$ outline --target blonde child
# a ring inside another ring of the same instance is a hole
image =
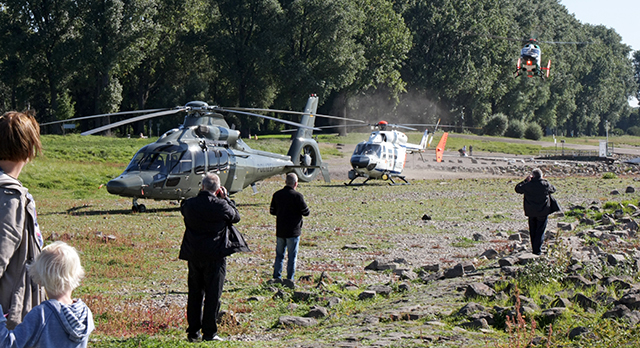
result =
[[[0,347],[54,347],[58,348],[77,347],[87,347],[89,336],[94,328],[93,318],[90,309],[79,299],[72,299],[71,295],[73,290],[78,287],[84,273],[78,254],[74,248],[63,242],[55,242],[47,246],[42,251],[28,267],[28,271],[33,281],[45,288],[49,299],[32,309],[24,318],[23,322],[10,331],[6,327],[6,321],[5,317],[0,317]]]

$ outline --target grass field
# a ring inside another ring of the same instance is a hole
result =
[[[253,252],[232,256],[228,262],[228,282],[225,286],[222,309],[233,311],[239,323],[228,320],[221,327],[221,336],[252,337],[257,341],[225,341],[224,347],[280,347],[312,342],[321,342],[329,345],[351,325],[352,316],[389,301],[401,300],[400,296],[364,302],[356,300],[358,292],[343,289],[339,284],[347,281],[357,284],[365,284],[369,277],[363,269],[368,262],[396,247],[390,240],[397,235],[444,235],[452,231],[421,223],[420,218],[425,213],[440,221],[486,227],[487,215],[483,212],[502,212],[488,220],[496,225],[521,220],[521,197],[513,193],[512,179],[417,181],[405,186],[372,185],[356,189],[345,187],[341,182],[328,184],[318,181],[302,185],[301,189],[313,213],[305,222],[299,276],[308,275],[315,279],[325,270],[336,280],[327,290],[347,300],[332,309],[332,315],[316,327],[303,329],[285,329],[277,327],[277,319],[282,315],[302,315],[315,303],[302,301],[292,310],[290,294],[279,300],[264,284],[270,278],[273,256],[275,219],[267,213],[271,194],[282,186],[282,177],[275,177],[258,184],[258,195],[246,190],[235,195],[242,218],[237,227],[246,235]],[[176,259],[184,229],[177,203],[145,201],[149,212],[141,214],[131,213],[131,200],[108,194],[102,185],[122,171],[135,151],[150,140],[121,139],[73,136],[69,137],[44,136],[45,153],[24,169],[20,179],[36,198],[40,223],[45,237],[66,241],[80,250],[87,277],[73,295],[82,299],[92,308],[97,328],[92,337],[91,347],[208,347],[206,343],[190,344],[185,341],[186,262]],[[599,178],[555,179],[561,201],[584,199],[573,203],[588,203],[587,199],[608,199],[608,189],[633,185],[633,178],[606,180]],[[264,139],[247,141],[251,147],[285,153],[288,139]],[[535,150],[489,141],[473,144],[479,150],[485,147],[507,152]],[[452,237],[451,244],[463,254],[475,244],[472,240]],[[363,137],[352,135],[346,138],[320,136],[320,142],[357,143]],[[579,313],[571,321],[599,322],[593,314]],[[365,244],[369,248],[357,251],[340,249],[347,244]],[[508,336],[497,331],[488,336],[505,343]],[[323,156],[340,156],[330,147],[323,147]],[[420,134],[411,135],[411,141],[418,142]],[[574,194],[589,190],[586,197]],[[617,328],[610,328],[608,332],[615,336]],[[478,341],[478,346],[485,347],[486,342]]]

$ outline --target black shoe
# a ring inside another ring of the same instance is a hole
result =
[[[196,332],[198,333],[188,333],[187,337],[189,342],[198,342],[202,337],[203,336],[199,333],[201,332]]]

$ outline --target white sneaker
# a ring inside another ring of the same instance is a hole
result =
[[[224,339],[220,337],[217,334],[215,335],[211,338],[204,338],[203,341],[224,341]]]

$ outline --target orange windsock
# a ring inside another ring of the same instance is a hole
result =
[[[443,153],[444,151],[448,135],[447,131],[442,136],[436,148],[436,161],[438,162],[442,162]]]

